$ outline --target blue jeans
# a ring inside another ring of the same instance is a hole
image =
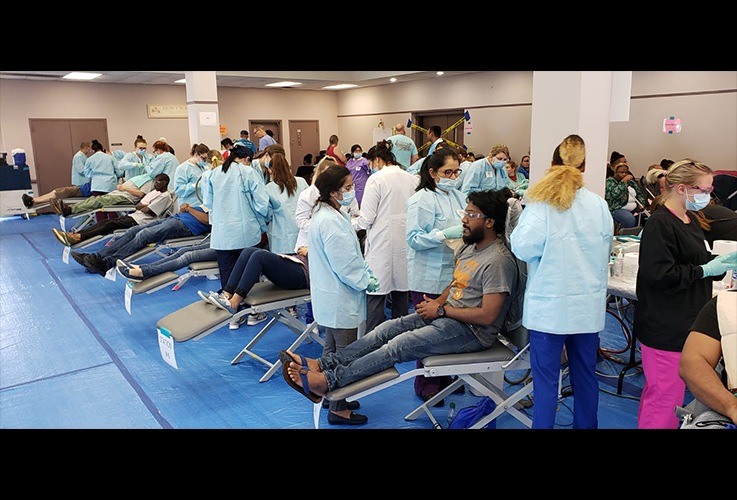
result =
[[[438,318],[434,320],[424,320],[417,312],[403,317],[383,322],[370,332],[338,351],[324,355],[317,361],[326,377],[329,390],[345,386],[391,367],[398,363],[417,360],[432,355],[475,352],[487,349],[479,341],[467,324],[448,318]]]
[[[598,333],[564,334],[553,334],[530,330],[530,354],[532,375],[534,382],[533,394],[535,402],[533,412],[533,428],[546,429],[554,429],[558,398],[559,378],[563,345],[565,344],[569,367],[571,384],[574,394],[573,429],[596,429],[598,425],[598,380],[595,372],[599,342]]]
[[[261,273],[275,285],[280,288],[291,290],[309,288],[302,265],[291,260],[282,257],[275,253],[255,247],[248,247],[242,250],[238,259],[233,267],[227,282],[223,289],[230,294],[235,293],[245,298],[252,288],[259,281]]]
[[[170,271],[175,271],[195,262],[216,261],[216,251],[210,248],[209,242],[201,244],[182,248],[173,254],[152,263],[139,265],[144,279],[145,279]]]
[[[189,228],[178,218],[170,217],[164,219],[160,219],[141,226],[136,226],[128,230],[120,237],[113,241],[111,245],[103,248],[97,252],[97,256],[106,261],[111,267],[114,266],[117,259],[123,259],[152,243],[157,243],[166,240],[166,239],[193,236]]]
[[[635,216],[630,211],[623,209],[618,209],[614,211],[613,218],[616,222],[619,222],[623,228],[629,228],[637,226],[637,220]]]

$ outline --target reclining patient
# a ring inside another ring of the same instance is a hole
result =
[[[153,186],[154,178],[147,174],[143,174],[138,176],[134,177],[123,183],[118,185],[116,189],[102,195],[96,196],[92,196],[81,202],[72,205],[68,205],[60,198],[54,198],[49,201],[55,212],[66,217],[72,214],[93,210],[106,206],[119,205],[135,205],[148,193],[152,190]]]
[[[329,391],[351,384],[402,362],[413,361],[434,355],[475,352],[492,347],[504,325],[519,318],[507,318],[512,300],[518,300],[518,268],[514,257],[504,243],[505,220],[508,208],[506,195],[497,191],[470,192],[467,199],[468,204],[462,218],[464,246],[457,250],[453,281],[437,299],[425,300],[418,305],[415,313],[384,322],[367,334],[338,351],[315,360],[284,350],[281,356],[288,366],[284,377],[289,385],[316,403]],[[293,360],[284,359],[285,354]]]
[[[120,275],[129,280],[139,282],[167,272],[174,271],[186,267],[193,263],[199,262],[216,261],[216,251],[210,247],[210,241],[195,245],[181,248],[172,254],[154,262],[140,265],[136,264],[128,264],[123,261],[117,263],[117,271]]]
[[[136,226],[142,226],[163,216],[172,208],[173,202],[171,195],[167,190],[169,179],[167,174],[158,174],[153,182],[153,189],[146,194],[136,205],[136,210],[133,214],[113,219],[105,219],[89,227],[78,232],[67,232],[52,228],[55,237],[63,244],[69,246],[76,244],[98,235],[110,234],[119,229],[126,229]]]
[[[136,226],[129,229],[109,246],[104,247],[95,253],[70,252],[74,260],[91,272],[104,276],[108,270],[114,267],[119,259],[123,259],[152,243],[158,243],[168,239],[203,235],[210,232],[209,216],[204,207],[194,207],[184,202],[180,207],[179,213],[171,217],[160,219],[143,226]]]

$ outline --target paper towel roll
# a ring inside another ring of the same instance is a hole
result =
[[[712,254],[717,255],[725,255],[737,251],[737,241],[729,240],[715,240],[713,244]]]

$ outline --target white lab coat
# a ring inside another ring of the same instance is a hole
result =
[[[383,168],[368,178],[365,188],[360,210],[360,215],[352,221],[355,230],[366,229],[365,258],[379,282],[379,289],[371,294],[376,295],[384,295],[394,291],[408,291],[407,261],[406,250],[406,202],[415,192],[419,177],[405,171],[397,165],[390,165]]]
[[[300,193],[295,212],[295,222],[299,230],[294,250],[296,252],[299,247],[304,246],[308,246],[309,228],[313,209],[319,197],[319,191],[316,186],[311,185]],[[355,198],[348,209],[341,207],[341,210],[346,212],[352,217],[356,217],[359,213],[359,205]]]

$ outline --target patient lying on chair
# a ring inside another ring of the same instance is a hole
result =
[[[122,261],[117,264],[117,271],[120,275],[129,280],[139,282],[167,272],[175,271],[188,266],[193,263],[201,262],[216,261],[216,251],[210,247],[209,240],[207,242],[192,246],[181,248],[174,253],[159,260],[145,264],[128,264]]]
[[[193,207],[185,202],[180,207],[180,212],[172,217],[157,220],[142,226],[136,226],[129,229],[109,246],[103,248],[95,253],[84,253],[71,251],[71,254],[75,261],[84,266],[88,271],[105,276],[108,270],[114,267],[118,259],[124,259],[152,243],[159,243],[167,239],[189,237],[202,235],[210,231],[209,216],[202,207]]]
[[[424,301],[417,306],[415,313],[384,322],[367,334],[337,352],[328,354],[318,359],[311,359],[286,351],[293,361],[289,362],[284,378],[289,385],[316,403],[329,391],[348,385],[389,368],[398,363],[416,360],[435,355],[477,352],[491,347],[507,321],[511,303],[521,295],[517,293],[518,269],[514,257],[504,243],[503,234],[508,207],[506,197],[499,191],[481,191],[469,193],[467,206],[462,221],[464,246],[457,250],[453,281],[437,299]]]

